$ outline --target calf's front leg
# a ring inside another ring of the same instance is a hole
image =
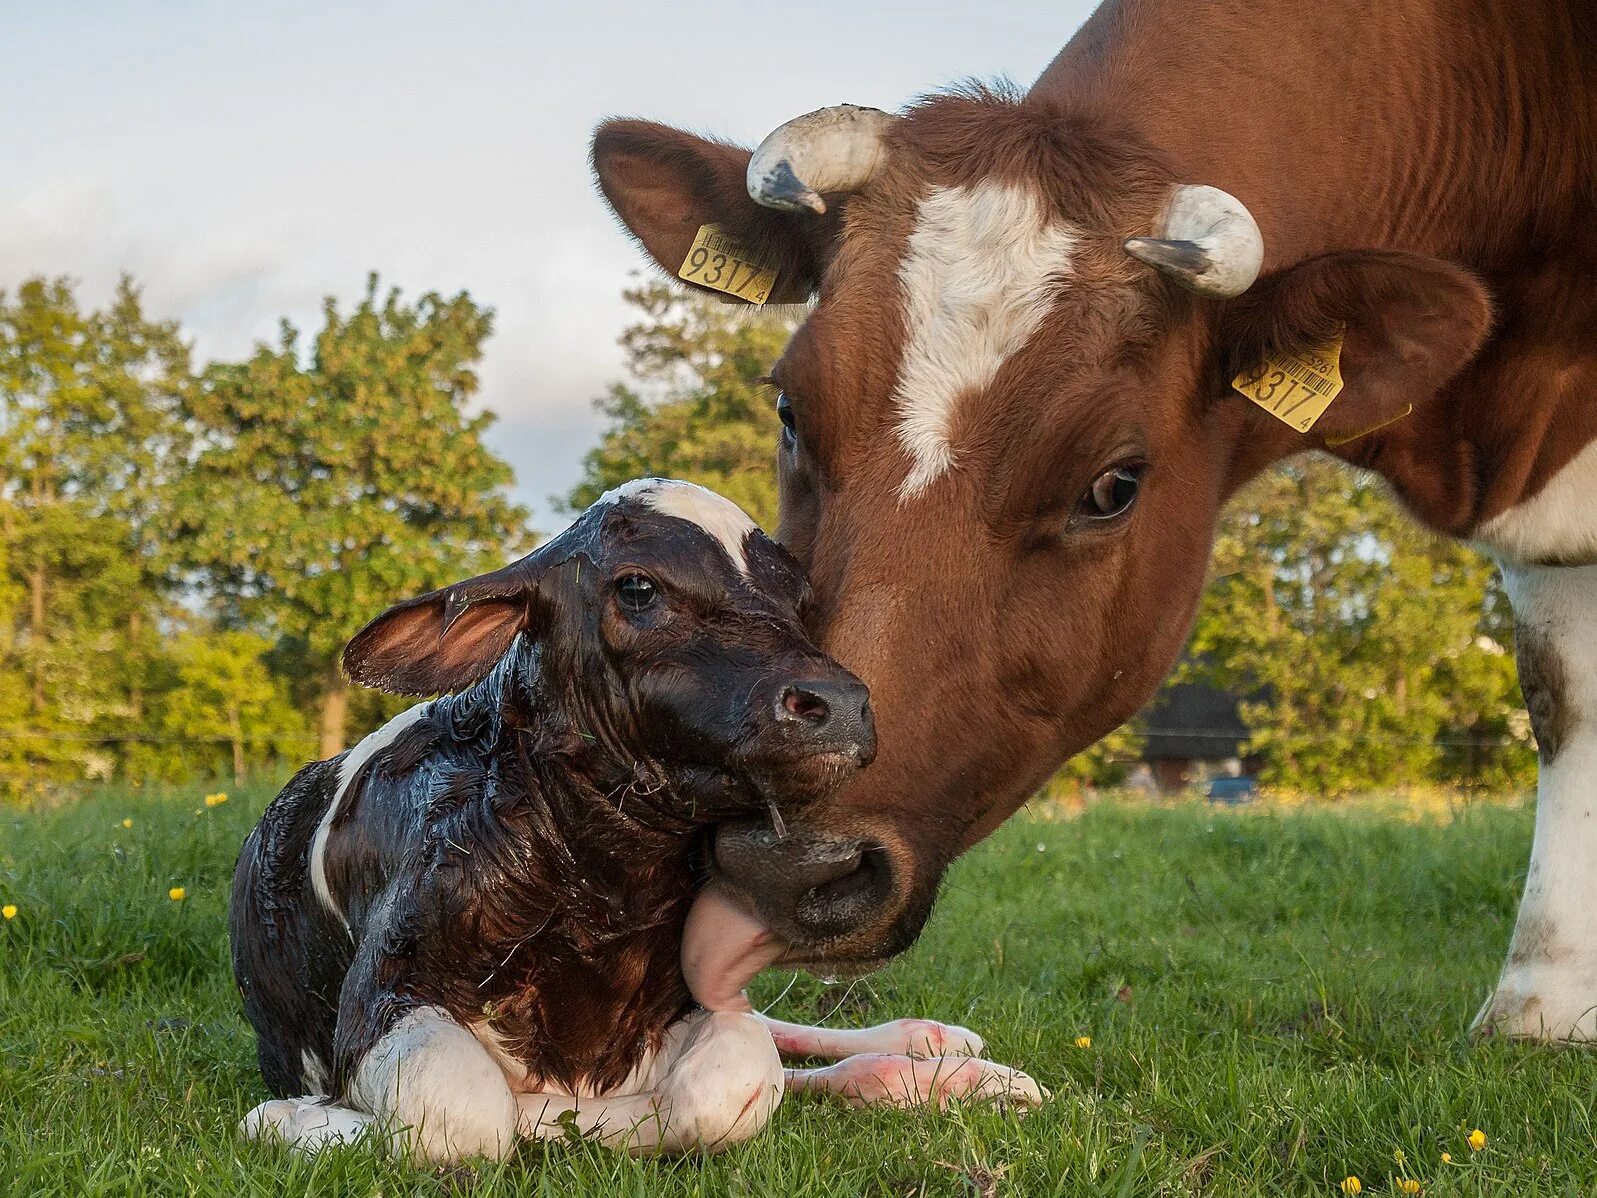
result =
[[[902,1107],[934,1104],[941,1108],[954,1099],[1005,1102],[1024,1107],[1037,1106],[1048,1093],[1026,1073],[981,1058],[985,1042],[971,1030],[924,1019],[901,1019],[862,1029],[834,1029],[793,1024],[759,1015],[783,1055],[842,1060],[828,1067],[784,1070],[788,1090],[832,1093],[857,1106],[882,1105]]]
[[[753,1137],[768,1121],[783,1097],[783,1069],[770,1033],[751,1013],[698,1011],[671,1027],[650,1076],[649,1088],[635,1093],[581,1098],[549,1093],[518,1094],[520,1134],[529,1138],[560,1139],[569,1126],[607,1146],[636,1154],[720,1151]]]
[[[786,1086],[793,1091],[816,1091],[834,1094],[855,1106],[909,1107],[934,1104],[942,1109],[952,1100],[985,1101],[1027,1108],[1038,1106],[1049,1094],[1034,1079],[1019,1070],[970,1056],[913,1057],[899,1054],[863,1053],[822,1068],[786,1070]]]
[[[917,1057],[959,1056],[980,1057],[986,1045],[980,1036],[966,1028],[923,1019],[900,1019],[861,1029],[839,1029],[796,1024],[758,1015],[784,1056],[836,1059],[863,1053],[890,1054]]]

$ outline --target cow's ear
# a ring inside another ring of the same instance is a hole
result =
[[[484,678],[508,651],[517,634],[531,627],[537,605],[539,586],[533,556],[501,569],[397,604],[370,621],[346,646],[342,659],[345,672],[357,684],[400,694],[427,695],[459,691]]]
[[[612,119],[599,126],[592,141],[592,164],[600,190],[622,223],[663,270],[677,278],[703,225],[716,225],[755,262],[776,270],[776,282],[767,302],[789,303],[806,301],[817,289],[837,235],[840,204],[823,216],[782,212],[760,206],[747,195],[745,176],[751,151],[654,123],[629,119]],[[693,285],[724,300],[741,303],[741,297]]]
[[[1412,410],[1422,421],[1435,414],[1432,402],[1440,390],[1473,359],[1489,332],[1492,306],[1483,285],[1465,270],[1437,259],[1385,250],[1328,253],[1268,276],[1228,304],[1223,320],[1226,380],[1261,367],[1271,357],[1314,349],[1341,339],[1340,373],[1345,387],[1313,425],[1307,438],[1316,447],[1335,447],[1404,418]]]

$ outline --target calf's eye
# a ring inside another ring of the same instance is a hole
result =
[[[655,583],[645,575],[638,573],[630,573],[622,576],[616,580],[615,586],[619,600],[623,608],[632,613],[641,613],[653,605],[657,598],[658,591]]]
[[[1141,477],[1145,468],[1142,464],[1124,464],[1104,471],[1091,484],[1081,502],[1081,514],[1090,520],[1105,520],[1120,516],[1130,509],[1137,497]]]

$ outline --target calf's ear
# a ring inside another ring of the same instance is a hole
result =
[[[793,303],[806,301],[817,289],[837,236],[840,204],[823,216],[787,213],[759,206],[747,195],[745,175],[752,151],[651,122],[631,119],[612,119],[598,126],[592,142],[591,159],[598,186],[617,217],[657,264],[676,278],[702,225],[713,224],[744,249],[752,261],[776,270],[776,282],[767,302]],[[728,302],[746,302],[739,297],[688,284]]]
[[[1344,388],[1307,433],[1311,445],[1334,447],[1404,418],[1411,408],[1420,421],[1435,417],[1435,396],[1475,355],[1489,333],[1492,311],[1486,290],[1472,274],[1452,264],[1424,256],[1388,251],[1354,251],[1325,254],[1264,278],[1227,306],[1222,325],[1227,380],[1257,367],[1273,355],[1316,348],[1342,337],[1341,368]]]
[[[396,604],[367,624],[346,646],[342,659],[345,673],[360,685],[402,694],[425,695],[459,691],[482,679],[507,652],[517,634],[530,627],[538,595],[538,578],[530,557],[502,569]]]

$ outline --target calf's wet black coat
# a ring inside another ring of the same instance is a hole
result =
[[[412,694],[449,692],[404,714],[347,754],[302,768],[272,804],[241,850],[229,914],[235,975],[258,1040],[261,1072],[274,1095],[342,1094],[364,1055],[410,1009],[440,1006],[547,1086],[603,1091],[617,1086],[692,1003],[678,965],[682,925],[697,886],[705,829],[715,822],[773,808],[790,810],[827,793],[875,753],[865,688],[811,645],[798,623],[805,582],[790,557],[723,500],[687,485],[654,481],[622,487],[535,554],[494,573],[400,604],[377,618],[349,644],[344,665],[355,681]]]

